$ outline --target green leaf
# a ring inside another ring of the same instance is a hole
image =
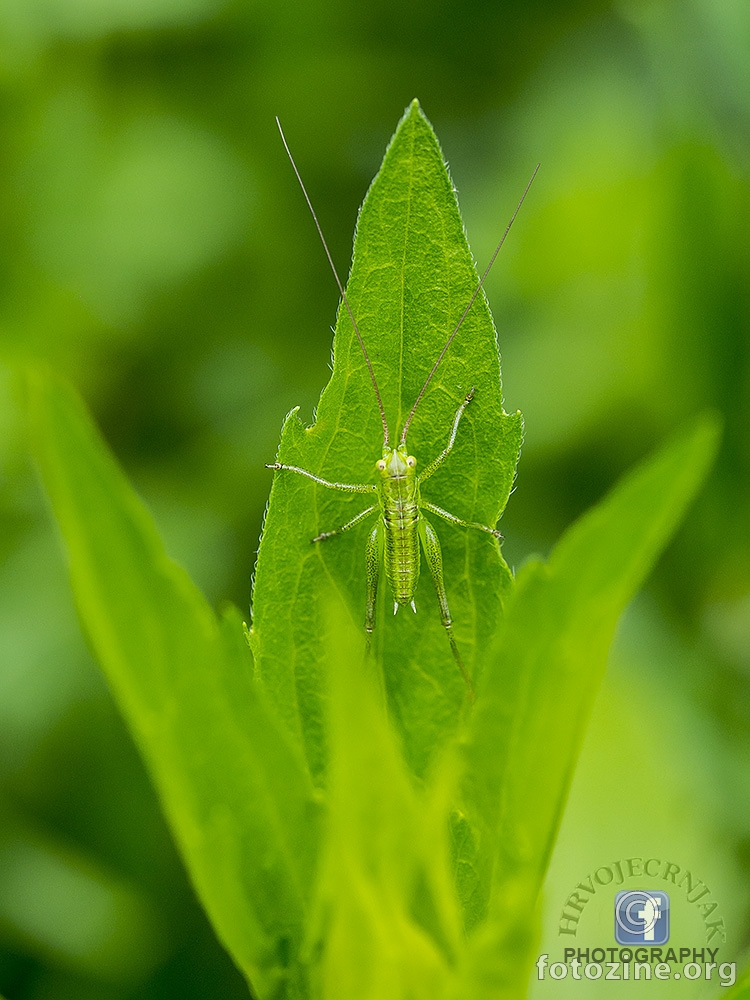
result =
[[[461,922],[449,868],[444,799],[418,784],[405,765],[399,742],[386,717],[379,680],[364,659],[364,638],[337,601],[325,606],[333,618],[326,667],[328,699],[327,724],[331,756],[327,787],[329,821],[317,892],[317,919],[312,923],[310,941],[321,958],[317,972],[319,995],[330,1000],[435,1000],[443,997],[462,943]]]
[[[433,131],[415,101],[406,111],[361,209],[347,294],[370,355],[394,442],[428,373],[479,283],[451,183]],[[326,642],[320,587],[333,585],[359,628],[365,613],[365,543],[375,515],[346,534],[322,544],[310,545],[312,537],[343,524],[368,505],[369,497],[333,492],[291,472],[278,472],[275,477],[256,569],[253,609],[253,644],[258,671],[290,730],[303,743],[313,774],[319,775],[326,761],[320,668]],[[409,435],[409,449],[423,468],[446,446],[456,409],[471,386],[477,395],[463,418],[453,455],[424,487],[424,497],[461,517],[494,524],[504,508],[511,488],[522,435],[522,417],[503,413],[496,332],[484,296],[480,295],[438,370],[416,414]],[[433,584],[424,566],[416,599],[418,615],[402,608],[394,620],[387,584],[381,580],[374,646],[376,660],[384,672],[392,714],[399,726],[410,765],[423,774],[434,753],[455,729],[466,692],[440,622]],[[338,482],[374,482],[375,463],[382,455],[383,433],[376,398],[349,316],[340,307],[335,335],[333,376],[321,397],[314,425],[306,429],[294,411],[285,421],[278,459]],[[443,547],[445,580],[459,647],[471,671],[476,671],[480,651],[488,647],[513,579],[491,537],[433,519]]]
[[[536,896],[544,876],[589,716],[606,664],[607,653],[618,618],[670,538],[710,466],[718,442],[718,422],[709,415],[630,474],[598,505],[584,515],[561,539],[547,563],[532,561],[521,570],[480,690],[465,749],[466,775],[462,799],[474,836],[463,858],[463,871],[470,873],[464,896],[474,887],[469,923],[479,920],[488,901],[501,900],[507,883],[526,883],[526,908]]]
[[[237,612],[231,609],[220,623],[184,571],[166,556],[151,519],[118,468],[71,389],[50,375],[35,373],[27,380],[33,449],[66,546],[77,605],[92,644],[155,783],[174,836],[199,895],[223,943],[261,997],[305,997],[304,973],[297,959],[310,894],[318,833],[318,808],[302,757],[280,728],[252,676],[252,664]]]

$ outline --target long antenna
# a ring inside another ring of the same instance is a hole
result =
[[[278,115],[276,121],[282,141],[312,216],[336,282],[362,350],[376,396],[384,431],[384,448],[389,447],[389,431],[383,403],[369,356],[349,302],[342,283],[340,279],[316,214],[288,145]]]
[[[538,163],[530,179],[502,236],[468,304],[445,344],[420,390],[406,421],[401,436],[401,444],[405,444],[409,428],[418,406],[422,399],[437,369],[477,298],[517,216],[540,167]]]

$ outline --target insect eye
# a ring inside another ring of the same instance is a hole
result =
[[[376,462],[376,468],[380,471],[384,471],[386,467],[386,462],[382,459],[381,459]]]
[[[407,459],[407,464],[411,467],[415,467],[416,465],[416,458],[413,456],[408,456]]]

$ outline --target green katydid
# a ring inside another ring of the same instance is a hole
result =
[[[349,493],[375,494],[374,502],[338,528],[318,534],[311,542],[320,543],[350,530],[377,512],[377,521],[369,535],[366,547],[366,603],[365,624],[368,646],[375,626],[377,588],[383,567],[394,599],[394,615],[401,605],[409,605],[416,614],[415,596],[420,572],[420,546],[424,553],[437,594],[441,621],[447,635],[455,661],[464,679],[469,697],[473,702],[474,688],[456,642],[443,574],[441,549],[437,534],[425,515],[426,511],[454,525],[481,530],[499,541],[503,535],[494,527],[461,518],[422,498],[421,487],[444,463],[454,447],[462,416],[474,397],[474,387],[467,393],[456,411],[446,446],[419,474],[416,470],[417,460],[407,450],[407,435],[416,412],[437,370],[478,296],[536,175],[537,166],[477,286],[429,372],[404,423],[398,444],[393,447],[382,398],[368,352],[311,201],[277,118],[281,138],[313,219],[334,277],[360,346],[378,406],[383,429],[382,457],[375,463],[377,483],[347,483],[330,481],[300,467],[277,462],[266,465],[270,469],[297,473],[326,488]]]

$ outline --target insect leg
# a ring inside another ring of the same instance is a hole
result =
[[[441,622],[447,633],[453,655],[466,684],[470,701],[473,703],[475,697],[473,685],[462,659],[453,632],[453,625],[447,598],[444,581],[442,563],[442,553],[438,538],[433,528],[425,518],[421,517],[418,524],[419,535],[436,590],[440,612]]]
[[[420,508],[424,509],[442,518],[452,524],[460,526],[478,529],[490,534],[498,540],[502,540],[503,536],[499,531],[481,523],[464,520],[425,500],[420,500]]]
[[[328,532],[324,532],[312,539],[313,543],[324,541],[332,537],[342,533],[350,529],[359,523],[377,509],[377,504],[369,507],[359,513],[353,518],[338,528]]]
[[[266,464],[266,468],[274,470],[283,470],[290,471],[304,476],[325,487],[341,491],[359,493],[366,493],[375,492],[377,488],[374,484],[348,484],[328,481],[306,470],[299,467],[277,463]]]
[[[465,410],[473,398],[475,390],[473,386],[459,408],[455,416],[449,440],[444,450],[425,469],[419,476],[420,484],[427,479],[440,467],[453,449],[459,424]]]
[[[379,579],[380,567],[382,562],[383,534],[381,522],[379,520],[369,536],[366,548],[366,586],[367,590],[365,624],[365,628],[367,636],[367,651],[370,652],[371,639],[375,623],[377,588]]]

